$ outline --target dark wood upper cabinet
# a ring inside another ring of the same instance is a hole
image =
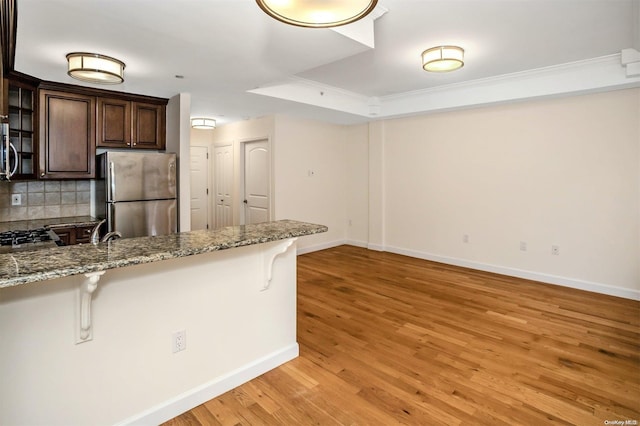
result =
[[[17,27],[17,9],[15,0],[0,0],[0,46],[1,50],[0,59],[0,120],[4,119],[8,114],[8,74],[13,70],[15,58],[16,39]]]
[[[127,148],[165,150],[165,105],[98,97],[97,103],[97,147],[112,148]]]
[[[105,148],[166,150],[166,111],[167,99],[97,89],[40,80],[24,74],[13,71],[0,77],[0,111],[9,118],[11,140],[17,151],[19,167],[15,179],[89,179],[95,177],[95,161],[96,147]]]
[[[9,74],[7,91],[8,105],[8,115],[10,143],[15,150],[16,158],[16,171],[11,179],[35,179],[37,170],[37,142],[38,138],[37,125],[38,121],[37,82],[18,73],[13,72]]]
[[[95,177],[95,120],[96,98],[92,96],[48,90],[40,90],[40,137],[39,164],[40,168],[39,179],[83,179]]]
[[[131,143],[131,102],[124,100],[106,98],[99,97],[97,100],[97,147],[128,148]]]
[[[133,102],[133,128],[132,147],[137,148],[146,148],[151,149],[164,150],[166,145],[165,140],[165,106],[161,105]]]
[[[2,50],[2,55],[0,60],[2,67],[2,74],[6,76],[11,71],[14,69],[16,48],[17,20],[17,9],[16,0],[0,0],[0,43]]]

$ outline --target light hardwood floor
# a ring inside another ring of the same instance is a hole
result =
[[[165,423],[170,426],[199,425],[543,425],[551,424],[606,425],[605,421],[628,420],[640,422],[640,302],[549,285],[348,246],[298,256],[298,337],[300,357]]]

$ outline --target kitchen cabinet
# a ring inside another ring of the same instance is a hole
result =
[[[15,149],[16,171],[11,179],[35,179],[37,163],[36,153],[37,143],[37,102],[36,91],[37,83],[28,79],[23,78],[13,75],[8,80],[8,115],[10,142]]]
[[[0,59],[0,115],[3,118],[8,115],[8,96],[7,92],[8,82],[7,78],[9,73],[14,69],[15,61],[17,26],[17,11],[16,0],[0,0],[0,46],[1,50]]]
[[[39,98],[40,102],[39,109],[40,114],[39,163],[39,179],[83,179],[95,177],[95,133],[96,126],[95,120],[96,98],[88,95],[51,90],[41,89]]]
[[[53,227],[51,228],[65,244],[66,245],[74,245],[84,243],[90,243],[90,236],[94,226],[64,226],[62,227]]]
[[[71,234],[75,231],[75,227],[61,227],[59,228],[52,228],[52,229],[55,233],[65,245],[71,245]]]
[[[124,100],[99,97],[97,100],[97,147],[128,148],[131,144],[131,102]]]
[[[97,100],[97,147],[112,148],[127,148],[165,150],[165,106],[163,105],[100,97]]]
[[[164,150],[166,145],[165,140],[165,106],[153,104],[137,102],[132,102],[133,124],[132,147],[137,148]]]

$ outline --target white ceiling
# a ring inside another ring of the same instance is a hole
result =
[[[375,49],[331,29],[304,29],[277,22],[262,12],[253,0],[18,0],[18,22],[16,70],[47,80],[84,85],[66,75],[66,54],[75,51],[96,52],[116,57],[126,63],[125,83],[101,88],[169,98],[182,91],[192,95],[191,116],[213,116],[221,124],[248,118],[278,113],[298,115],[341,123],[365,122],[374,117],[402,115],[423,110],[439,110],[439,106],[421,108],[437,89],[439,97],[449,88],[458,89],[499,76],[522,76],[531,70],[558,66],[569,63],[594,64],[594,58],[611,58],[627,48],[640,49],[640,0],[379,0],[375,21],[371,19],[341,30],[361,33],[374,28]],[[465,65],[460,71],[444,74],[427,73],[421,69],[420,54],[424,49],[442,44],[456,44],[466,49]],[[624,80],[624,73],[612,87],[640,86],[640,77]],[[574,90],[606,88],[608,83],[594,83]],[[522,93],[493,100],[498,101],[529,96]],[[461,106],[449,100],[441,109]],[[402,108],[392,105],[402,99],[406,102]],[[560,93],[541,90],[538,95]],[[382,111],[371,112],[372,105]]]

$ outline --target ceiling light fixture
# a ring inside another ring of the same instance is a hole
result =
[[[271,17],[282,22],[300,27],[325,28],[340,26],[354,22],[368,15],[376,6],[378,0],[255,0],[260,8]]]
[[[122,61],[108,56],[92,53],[74,52],[66,55],[68,62],[68,75],[79,80],[92,83],[107,84],[118,84],[124,81],[123,76],[125,65]]]
[[[424,71],[437,72],[447,72],[456,70],[464,66],[464,49],[457,46],[438,46],[425,50],[422,54],[422,64]]]
[[[209,118],[192,118],[191,121],[191,127],[195,129],[215,129],[216,125],[216,123],[215,119]]]

